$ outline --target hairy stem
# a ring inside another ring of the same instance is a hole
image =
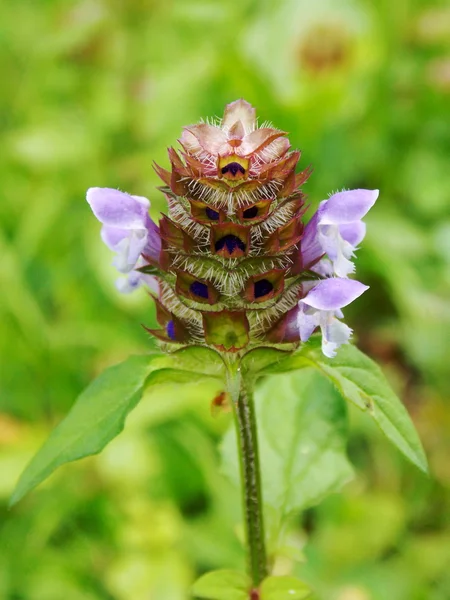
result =
[[[240,370],[233,365],[229,365],[228,378],[228,390],[231,396],[238,443],[244,518],[245,523],[249,573],[256,588],[267,575],[267,563],[264,534],[263,511],[259,460],[256,422],[252,386],[241,375]]]

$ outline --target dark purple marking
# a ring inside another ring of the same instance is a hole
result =
[[[243,166],[236,162],[232,162],[221,169],[221,174],[225,174],[229,172],[234,176],[236,176],[239,171],[242,175],[245,175],[245,170]]]
[[[254,284],[254,297],[255,299],[263,297],[272,292],[274,288],[273,285],[270,281],[266,279],[261,279],[263,280],[256,281]]]
[[[206,215],[210,220],[214,220],[215,221],[219,220],[219,212],[216,211],[208,207],[207,207],[205,211]]]
[[[173,320],[172,320],[168,322],[166,326],[166,332],[168,336],[171,340],[176,340],[175,327]]]
[[[216,252],[220,251],[224,248],[226,248],[227,252],[231,255],[234,251],[237,248],[243,252],[247,251],[246,250],[246,244],[238,237],[232,234],[228,234],[220,239],[215,243],[215,248]]]
[[[255,218],[258,214],[258,207],[256,206],[254,206],[244,210],[243,215],[244,218],[246,219],[250,219]]]
[[[204,283],[198,281],[194,281],[190,286],[190,291],[194,294],[202,298],[207,299],[209,298],[208,286]]]

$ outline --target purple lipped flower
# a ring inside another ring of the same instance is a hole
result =
[[[317,211],[306,226],[301,244],[302,262],[305,268],[310,268],[322,276],[329,276],[334,275],[344,278],[354,271],[354,266],[351,260],[358,245],[365,236],[366,228],[362,219],[374,204],[379,194],[378,190],[370,190],[358,189],[335,193],[327,200],[321,202]]]
[[[133,270],[123,276],[118,278],[115,283],[117,289],[120,293],[127,294],[131,293],[143,285],[149,288],[155,295],[159,295],[159,286],[157,278],[151,275],[145,274],[137,270]],[[146,261],[141,256],[136,263],[136,269],[147,265]]]
[[[151,219],[148,213],[150,203],[148,199],[138,196],[132,196],[114,189],[106,188],[90,188],[87,193],[87,200],[94,214],[103,225],[101,232],[102,239],[107,246],[116,253],[113,263],[118,271],[129,276],[118,280],[117,285],[118,289],[123,292],[131,292],[145,282],[154,290],[156,284],[153,277],[139,273],[133,269],[146,265],[141,256],[143,255],[158,263],[161,249],[161,240],[158,227]]]
[[[339,320],[343,315],[341,309],[349,304],[369,288],[358,281],[345,278],[329,278],[320,281],[311,288],[306,295],[298,304],[297,322],[300,338],[303,342],[307,341],[316,328],[320,327],[322,334],[322,350],[325,355],[331,358],[335,356],[337,348],[342,344],[347,343],[352,333],[352,329]]]

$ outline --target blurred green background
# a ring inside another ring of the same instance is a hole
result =
[[[0,6],[0,158],[0,518],[0,600],[184,600],[192,580],[209,568],[242,566],[243,557],[235,526],[239,516],[239,495],[218,472],[218,443],[229,421],[210,416],[211,390],[190,389],[183,398],[169,390],[138,408],[125,431],[99,456],[65,467],[10,512],[5,507],[20,470],[89,381],[104,367],[153,346],[140,324],[152,324],[154,310],[144,291],[127,298],[116,292],[110,253],[99,241],[99,227],[83,197],[88,186],[114,187],[151,198],[154,217],[165,205],[151,161],[167,166],[165,148],[179,138],[181,127],[207,116],[221,115],[225,104],[241,96],[256,106],[260,117],[289,132],[293,146],[303,149],[302,167],[313,164],[314,174],[305,189],[313,206],[341,187],[380,188],[380,198],[368,218],[368,234],[357,258],[358,277],[372,288],[345,313],[361,348],[379,362],[408,407],[424,443],[433,473],[429,480],[408,465],[363,415],[352,411],[348,453],[358,472],[354,481],[298,519],[295,540],[305,562],[295,571],[314,583],[320,600],[442,600],[450,599],[450,404],[446,388],[450,351],[450,116],[450,8],[443,2],[408,0],[391,1],[215,0],[41,0],[4,0]],[[292,563],[286,556],[276,568],[287,572]]]

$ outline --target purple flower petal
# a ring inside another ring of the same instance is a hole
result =
[[[142,252],[145,255],[151,258],[156,262],[159,262],[159,260],[161,249],[161,239],[159,229],[157,225],[149,218],[147,224],[147,234],[148,232],[147,242]]]
[[[286,339],[291,339],[297,338],[298,340],[298,336],[299,328],[297,322],[298,318],[298,314],[301,308],[297,305],[293,309],[289,310],[286,316],[285,323],[285,329],[284,334]]]
[[[128,263],[134,266],[142,252],[143,252],[147,245],[147,241],[148,235],[146,230],[137,230],[132,233],[129,237],[128,258]]]
[[[129,235],[129,229],[123,229],[106,225],[103,225],[101,232],[101,238],[102,240],[110,250],[115,251],[120,242],[124,239]]]
[[[312,307],[320,310],[333,311],[344,307],[349,304],[369,288],[358,281],[342,278],[331,278],[321,281],[309,291],[307,295],[300,302]]]
[[[342,238],[349,243],[355,248],[364,238],[366,233],[366,225],[361,221],[357,221],[352,223],[339,225],[339,231]]]
[[[132,229],[145,228],[148,216],[149,201],[145,198],[132,196],[114,189],[106,188],[90,188],[87,193],[87,200],[98,220],[105,225],[116,227],[123,229]]]
[[[334,275],[333,264],[329,259],[325,257],[320,260],[315,264],[311,268],[310,270],[324,278],[332,277]]]
[[[297,322],[296,322],[299,332],[301,341],[306,342],[319,324],[318,313],[315,311],[309,313],[305,311],[305,305],[299,302],[299,311],[297,315]]]
[[[146,198],[139,196],[133,196],[108,188],[90,188],[87,193],[87,199],[95,215],[103,224],[101,235],[102,239],[107,246],[116,253],[113,263],[120,272],[127,273],[133,270],[141,254],[148,256],[155,262],[159,261],[161,242],[159,229],[148,215],[149,202]],[[133,277],[127,284],[127,289],[132,289]]]
[[[335,225],[321,225],[319,227],[318,238],[323,252],[327,254],[332,261],[335,261],[342,252],[345,246],[351,253],[353,249],[346,243],[342,239],[340,235],[339,226]]]
[[[124,294],[128,294],[134,291],[143,285],[148,286],[156,295],[159,291],[158,280],[154,277],[149,275],[145,275],[137,271],[131,271],[126,277],[122,277],[116,280],[115,284],[118,291]]]
[[[126,277],[122,277],[117,279],[115,283],[116,288],[119,292],[124,294],[128,294],[134,291],[140,287],[142,283],[141,276],[139,272],[135,271],[131,271]]]
[[[319,267],[315,268],[315,262],[325,253],[332,262],[333,271],[336,276],[343,278],[354,271],[354,266],[351,260],[355,249],[365,236],[366,228],[361,219],[375,202],[378,195],[378,190],[366,190],[358,189],[332,195],[329,200],[322,201],[317,211],[306,226],[301,243],[301,257],[303,268],[311,268],[317,272],[323,274]]]
[[[329,199],[322,202],[319,207],[319,224],[324,225],[328,224],[331,225],[335,224],[339,225],[353,222],[361,220],[374,204],[379,194],[379,190],[370,190],[358,189],[356,190],[344,191],[332,195]]]
[[[321,324],[322,336],[322,351],[326,357],[332,358],[336,355],[336,351],[339,346],[348,342],[352,334],[352,329],[337,319],[333,317],[329,319],[324,319]]]
[[[312,217],[305,227],[300,248],[302,259],[302,263],[305,269],[314,263],[325,253],[320,243],[318,233],[318,223],[319,215],[317,210],[316,212]]]

